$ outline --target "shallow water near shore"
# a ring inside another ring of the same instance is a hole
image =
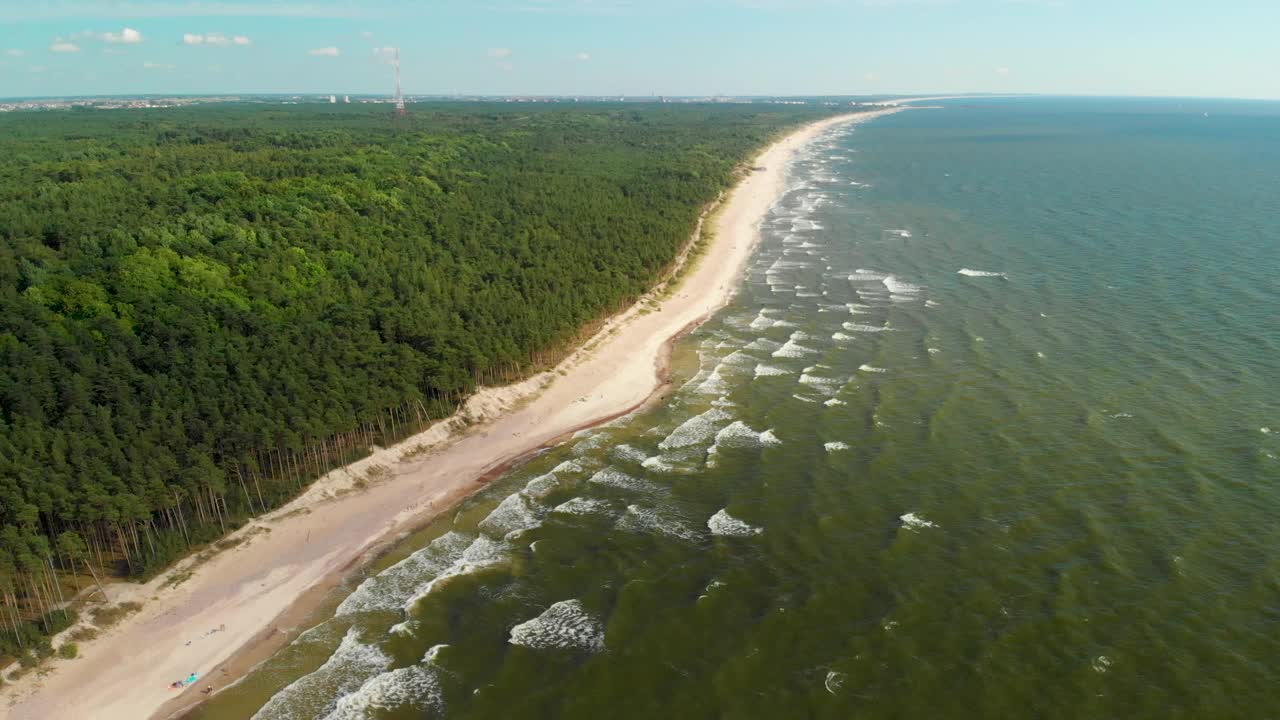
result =
[[[1280,105],[1201,101],[1027,100],[950,102],[827,133],[798,156],[735,302],[679,344],[673,361],[678,389],[665,405],[590,431],[505,476],[408,541],[355,582],[326,619],[193,716],[201,718],[794,717],[1237,717],[1280,703],[1280,350]]]

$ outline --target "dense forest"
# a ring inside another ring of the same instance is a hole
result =
[[[384,106],[210,106],[153,110],[10,113],[0,120],[0,655],[27,654],[67,620],[59,610],[77,587],[113,576],[144,576],[294,496],[320,473],[445,417],[479,384],[515,379],[549,361],[587,325],[633,300],[668,269],[704,207],[729,185],[751,152],[786,127],[819,114],[816,108],[753,106],[566,106],[443,104],[417,107],[408,118],[393,118]]]

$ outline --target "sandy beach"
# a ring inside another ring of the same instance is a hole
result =
[[[749,173],[708,220],[714,224],[712,239],[674,290],[648,297],[609,321],[594,338],[552,370],[515,385],[479,391],[461,412],[467,418],[445,422],[321,479],[289,505],[254,520],[232,536],[243,542],[200,563],[188,558],[146,585],[118,584],[108,587],[112,602],[137,601],[143,609],[80,647],[80,659],[55,662],[42,678],[33,673],[0,694],[0,719],[93,718],[97,720],[133,720],[169,717],[203,700],[199,688],[227,686],[291,638],[296,627],[342,579],[385,548],[534,451],[556,443],[576,431],[633,411],[664,392],[664,370],[672,341],[725,305],[738,287],[744,267],[758,239],[760,222],[785,188],[787,165],[795,151],[831,125],[868,120],[904,109],[896,107],[861,114],[836,116],[805,126],[763,150]],[[194,689],[170,691],[169,684],[194,672],[201,676]]]

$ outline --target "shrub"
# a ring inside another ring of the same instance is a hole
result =
[[[78,645],[73,642],[66,642],[59,647],[57,652],[58,656],[64,659],[75,659],[78,655]]]

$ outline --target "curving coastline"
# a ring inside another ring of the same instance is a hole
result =
[[[83,659],[60,664],[46,677],[19,689],[14,703],[0,708],[0,718],[88,717],[117,718],[168,717],[200,701],[194,690],[175,697],[168,683],[195,670],[219,688],[241,676],[291,637],[289,633],[345,575],[385,547],[529,455],[577,431],[630,412],[664,393],[664,368],[673,341],[730,301],[758,236],[759,222],[784,189],[785,167],[793,152],[832,124],[863,121],[903,109],[893,109],[834,117],[805,126],[763,150],[754,164],[762,167],[741,181],[716,216],[713,242],[675,290],[654,305],[646,298],[613,320],[557,368],[513,386],[481,390],[469,401],[461,419],[443,423],[317,481],[296,501],[249,524],[231,537],[241,543],[196,566],[196,559],[186,560],[146,585],[112,586],[112,602],[141,601],[144,609],[82,648]]]

